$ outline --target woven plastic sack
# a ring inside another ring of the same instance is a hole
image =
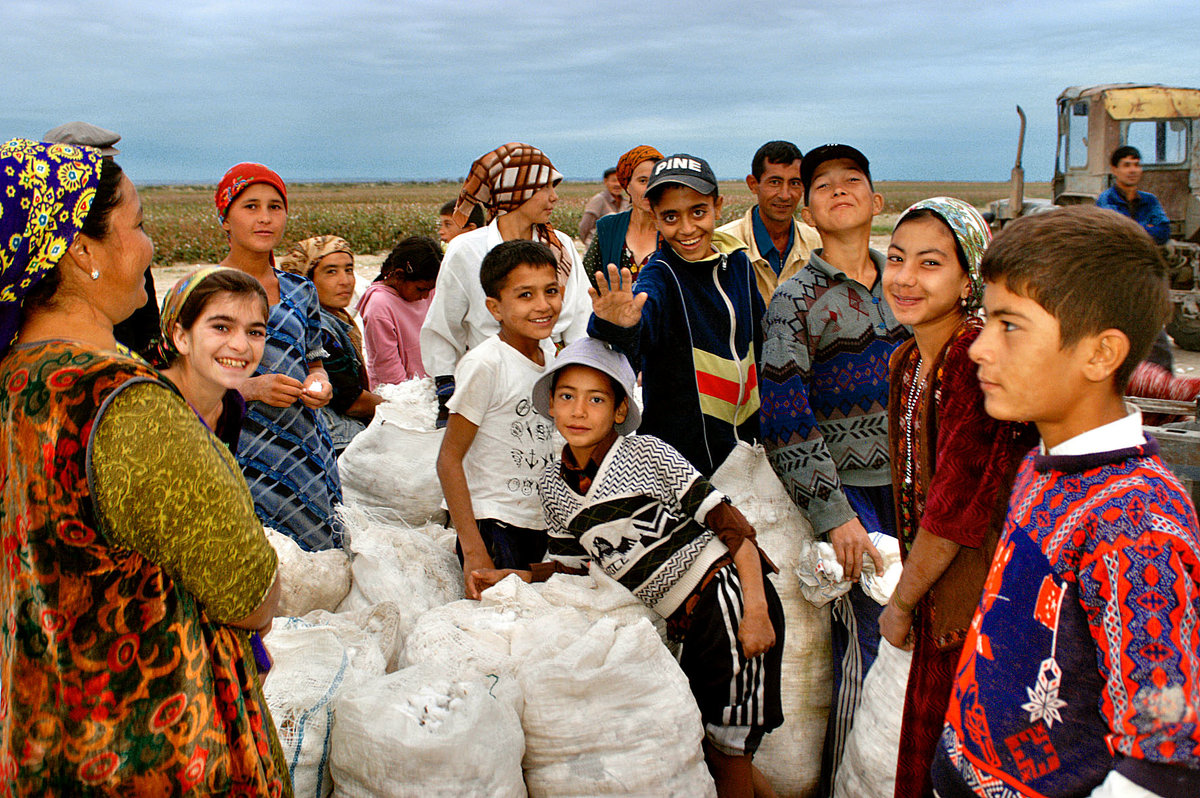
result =
[[[350,555],[353,580],[349,593],[338,608],[339,612],[356,611],[386,601],[394,602],[400,610],[402,635],[406,635],[421,615],[430,609],[463,598],[462,571],[454,554],[435,538],[445,531],[436,524],[421,528],[398,527],[380,521],[360,508],[346,507],[342,513],[347,532],[345,546]]]
[[[781,684],[784,724],[765,737],[753,761],[781,797],[812,795],[816,789],[831,697],[832,659],[830,640],[830,616],[828,607],[816,607],[803,598],[796,572],[802,553],[814,539],[810,523],[797,509],[771,467],[763,448],[740,442],[710,480],[715,487],[725,493],[756,529],[758,543],[779,569],[771,578],[783,606],[786,626],[782,663]]]
[[[593,563],[589,568],[588,575],[580,576],[565,574],[555,574],[544,584],[537,586],[542,597],[551,605],[574,608],[583,612],[590,621],[595,621],[602,617],[612,618],[621,626],[643,619],[649,620],[665,641],[666,625],[664,619],[644,604],[626,588]]]
[[[894,791],[903,711],[912,653],[895,648],[885,639],[881,639],[877,658],[864,680],[861,701],[847,739],[842,761],[835,778],[834,798],[857,798],[861,796],[892,795]]]
[[[350,561],[342,549],[309,552],[300,548],[293,539],[270,528],[263,529],[278,557],[278,574],[281,581],[281,596],[275,616],[300,617],[314,610],[334,611],[349,592],[351,581]]]
[[[331,766],[335,786],[334,795],[349,798],[384,796],[399,798],[519,798],[526,795],[521,766],[524,745],[520,719],[507,701],[497,695],[496,680],[471,679],[463,681],[446,675],[436,666],[418,665],[346,690],[337,700],[331,751]]]
[[[394,602],[386,601],[356,611],[336,614],[321,610],[313,611],[299,620],[310,626],[319,626],[332,629],[349,652],[354,665],[358,670],[381,674],[396,671],[403,646],[401,611]],[[376,660],[382,665],[378,668],[372,664]]]
[[[322,798],[330,794],[332,782],[328,766],[334,700],[343,688],[360,680],[348,653],[332,629],[298,626],[290,629],[274,629],[265,641],[274,661],[263,685],[263,692],[275,724],[297,798]]]
[[[432,380],[427,378],[387,387],[383,394],[387,400],[376,407],[374,418],[368,427],[356,435],[337,460],[345,502],[365,508],[387,523],[416,526],[431,522],[444,523],[447,517],[442,505],[443,495],[436,471],[436,461],[444,431],[435,429],[436,405]]]
[[[404,659],[410,665],[424,663],[439,666],[445,673],[514,676],[521,657],[512,653],[512,637],[517,628],[529,620],[554,613],[555,609],[532,588],[514,575],[484,592],[481,601],[461,600],[431,610],[421,616],[405,640]]]
[[[714,796],[715,791],[701,752],[702,727],[700,715],[684,674],[660,641],[652,625],[643,619],[620,628],[613,619],[603,618],[581,635],[547,640],[543,648],[531,650],[517,673],[526,702],[523,718],[526,744],[525,777],[530,796],[560,798],[611,795],[662,798],[668,796]]]

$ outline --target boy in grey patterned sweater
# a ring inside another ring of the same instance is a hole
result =
[[[801,175],[805,190],[804,220],[820,231],[824,246],[813,253],[805,267],[778,287],[766,313],[761,382],[761,429],[770,461],[795,503],[807,514],[817,535],[828,537],[848,578],[857,581],[866,555],[880,568],[883,562],[868,533],[895,535],[889,464],[887,408],[889,359],[894,349],[910,334],[895,318],[882,296],[880,278],[885,256],[869,248],[872,219],[883,207],[883,197],[872,188],[867,158],[847,145],[826,145],[810,151],[802,160]],[[822,786],[831,785],[859,698],[861,684],[878,650],[880,607],[860,589],[853,589],[835,603],[833,630],[835,689],[822,766]]]

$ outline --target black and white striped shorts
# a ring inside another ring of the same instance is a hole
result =
[[[763,578],[769,618],[775,631],[775,645],[766,652],[748,661],[744,655],[737,637],[743,610],[743,595],[736,567],[730,563],[717,571],[701,593],[692,613],[680,655],[680,665],[687,677],[700,709],[707,739],[721,752],[733,756],[754,753],[765,734],[783,723],[780,687],[781,663],[785,629],[782,605],[769,579]]]

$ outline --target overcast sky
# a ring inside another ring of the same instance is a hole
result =
[[[737,3],[574,0],[543,2],[384,0],[236,0],[177,2],[1,0],[0,57],[6,84],[0,98],[0,137],[38,137],[59,123],[80,118],[122,133],[120,162],[139,183],[216,182],[228,166],[243,159],[265,162],[288,179],[458,179],[476,156],[512,139],[540,146],[568,178],[594,178],[628,148],[643,143],[707,157],[720,177],[743,177],[756,146],[775,137],[792,140],[804,150],[834,140],[856,145],[871,158],[873,175],[881,179],[1006,180],[1014,163],[1019,103],[1029,115],[1025,162],[1027,180],[1049,179],[1054,154],[1054,101],[1064,87],[1118,81],[1200,86],[1200,1],[1091,0],[869,2],[865,0],[743,0]]]

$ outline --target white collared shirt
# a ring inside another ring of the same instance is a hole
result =
[[[1142,416],[1140,410],[1132,404],[1125,403],[1126,415],[1122,418],[1080,434],[1061,443],[1049,450],[1049,455],[1083,455],[1137,447],[1147,442],[1142,427]],[[1040,447],[1043,454],[1047,453],[1043,442]]]

